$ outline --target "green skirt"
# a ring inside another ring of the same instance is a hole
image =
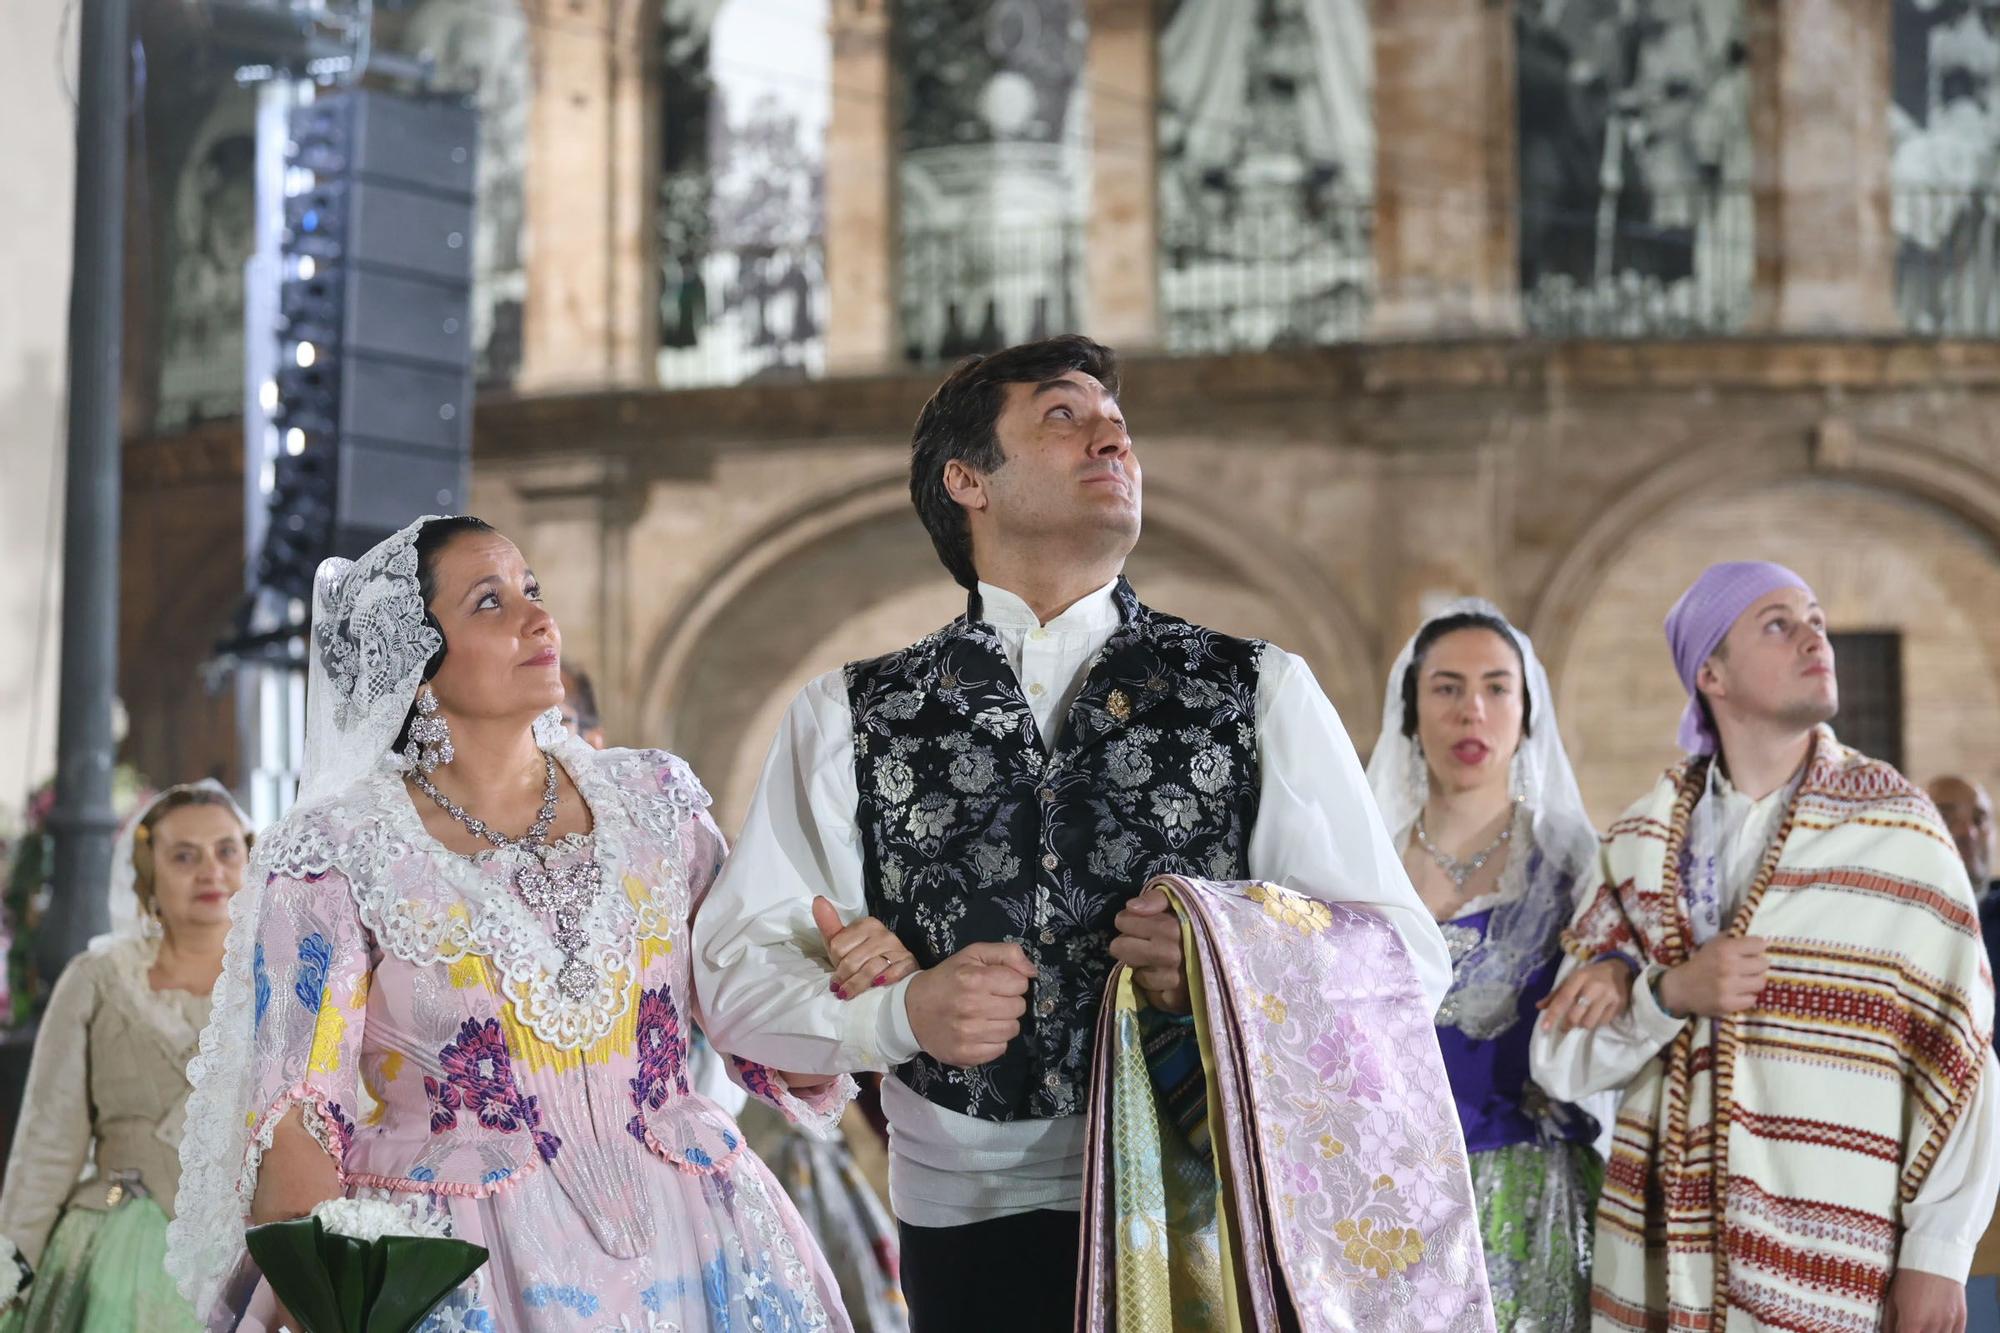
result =
[[[63,1214],[37,1267],[24,1307],[18,1304],[0,1318],[0,1333],[198,1333],[202,1326],[163,1268],[168,1219],[150,1198],[131,1198],[109,1212],[72,1207]]]
[[[1470,1171],[1480,1214],[1486,1264],[1498,1333],[1580,1333],[1590,1325],[1589,1300],[1594,1213],[1603,1174],[1603,1164],[1588,1144],[1530,1143],[1470,1154]]]

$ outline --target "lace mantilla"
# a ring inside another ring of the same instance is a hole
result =
[[[430,658],[443,646],[440,632],[426,619],[415,540],[433,516],[424,516],[374,547],[355,562],[335,558],[322,562],[314,578],[313,639],[307,690],[307,724],[299,803],[305,807],[342,793],[389,753],[405,722]]]
[[[425,620],[415,533],[436,516],[427,516],[404,530],[408,537],[380,544],[352,566],[323,569],[321,577],[329,582],[324,599],[328,613],[315,618],[314,641],[336,693],[333,703],[337,725],[345,731],[383,698],[391,698],[405,711],[409,705],[399,686],[415,667],[420,669],[443,645],[441,635]]]

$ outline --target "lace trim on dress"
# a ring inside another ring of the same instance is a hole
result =
[[[178,989],[156,990],[151,986],[150,973],[158,958],[159,941],[133,937],[113,937],[94,951],[100,958],[99,967],[107,975],[113,1000],[146,1031],[157,1038],[174,1062],[183,1066],[196,1049],[201,1029],[208,1017],[209,998]]]
[[[363,923],[386,952],[419,967],[480,955],[491,959],[517,1018],[539,1038],[563,1050],[584,1049],[608,1034],[630,1006],[635,940],[670,937],[689,909],[682,828],[709,802],[706,793],[683,763],[658,751],[620,751],[602,755],[567,737],[554,750],[593,813],[595,850],[605,880],[581,925],[591,941],[581,955],[597,975],[596,989],[577,1000],[567,997],[555,982],[565,957],[547,924],[521,901],[506,878],[487,873],[499,851],[469,857],[447,849],[426,831],[397,770],[385,766],[323,809],[272,862],[274,874],[306,878],[340,868]],[[665,849],[656,864],[637,864],[644,842]],[[426,863],[426,874],[399,873],[398,864],[415,858]],[[625,792],[649,788],[666,799],[629,801]],[[338,840],[322,832],[328,827],[350,831]]]
[[[1524,804],[1517,818],[1515,835],[1496,890],[1471,901],[1442,924],[1453,959],[1453,981],[1435,1016],[1438,1026],[1455,1028],[1478,1041],[1496,1038],[1520,1021],[1519,1004],[1524,981],[1559,950],[1558,934],[1571,915],[1575,868],[1536,842],[1532,811]],[[1456,924],[1478,912],[1493,912],[1483,932]]]

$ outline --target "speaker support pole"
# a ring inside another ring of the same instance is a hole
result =
[[[70,958],[109,925],[105,895],[116,818],[111,803],[119,605],[120,431],[125,194],[130,73],[128,0],[94,0],[81,6],[73,265],[68,346],[68,440],[64,524],[57,794],[49,822],[54,835],[53,896],[35,944],[35,964],[44,982],[52,984]]]

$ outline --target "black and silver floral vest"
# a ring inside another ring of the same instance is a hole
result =
[[[975,593],[965,616],[903,651],[847,667],[868,906],[927,969],[974,942],[1018,942],[1038,968],[1021,1034],[998,1060],[968,1071],[945,1066],[923,1053],[897,1071],[908,1086],[939,1107],[995,1122],[1081,1113],[1117,912],[1154,874],[1171,872],[1221,879],[1244,879],[1259,790],[1256,712],[1260,643],[1226,636],[1146,609],[1121,577],[1113,594],[1123,622],[1092,663],[1053,752],[1046,751],[1030,706]]]

